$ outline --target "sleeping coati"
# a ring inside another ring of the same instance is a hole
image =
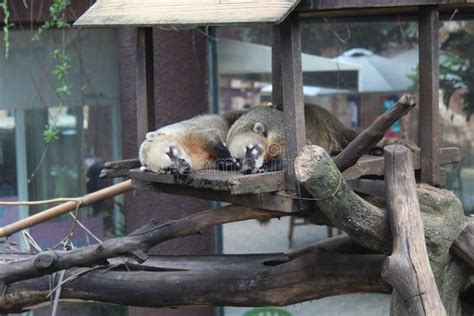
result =
[[[241,116],[231,127],[228,133],[226,142],[231,155],[238,169],[243,173],[252,173],[264,171],[276,171],[282,169],[283,159],[285,158],[286,142],[283,112],[277,108],[260,106],[253,109]],[[357,129],[345,127],[336,117],[323,107],[313,104],[305,104],[305,117],[306,139],[307,144],[320,146],[333,155],[341,151],[361,132]],[[392,143],[401,143],[408,146],[412,151],[416,151],[418,147],[413,142],[405,140],[399,140],[383,139],[376,147],[383,147]],[[375,148],[372,152],[380,152],[380,148]]]

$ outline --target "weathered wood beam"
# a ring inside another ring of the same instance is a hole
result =
[[[136,100],[137,104],[136,108],[137,128],[137,147],[145,140],[145,136],[147,132],[155,130],[155,114],[154,91],[154,72],[153,39],[153,29],[150,27],[139,27],[137,30],[137,62],[136,85]]]
[[[470,222],[461,232],[458,236],[454,241],[450,249],[451,252],[460,258],[466,263],[474,270],[474,222]]]
[[[384,162],[383,157],[378,156],[364,155],[357,163],[357,164],[347,169],[343,173],[344,179],[349,180],[359,179],[364,176],[384,176]],[[441,148],[439,154],[439,158],[440,166],[455,163],[461,161],[461,153],[458,147],[447,147],[445,148]],[[420,153],[418,152],[413,153],[414,165],[414,169],[419,170],[421,166]]]
[[[77,273],[85,273],[78,278],[62,285],[61,299],[71,299],[88,300],[134,306],[153,307],[173,307],[191,305],[232,306],[282,306],[330,296],[359,292],[369,292],[388,293],[391,289],[382,279],[380,275],[385,255],[373,255],[347,254],[326,249],[323,242],[320,247],[314,246],[308,251],[290,254],[207,256],[182,257],[178,256],[151,258],[143,265],[132,264],[128,266],[129,272],[123,264],[109,271],[107,267],[87,272],[88,268],[77,268],[66,271],[65,279]],[[22,312],[48,301],[47,295],[50,291],[50,276],[43,277],[11,284],[0,298],[0,313]]]
[[[208,210],[179,219],[161,223],[152,220],[146,225],[125,237],[110,239],[101,243],[68,251],[59,251],[53,250],[42,252],[28,260],[15,262],[10,262],[2,267],[0,271],[0,284],[8,284],[18,281],[38,277],[58,271],[75,267],[85,267],[105,264],[107,259],[122,256],[130,256],[140,263],[148,259],[147,251],[154,246],[164,241],[179,237],[189,236],[216,225],[250,219],[256,219],[265,220],[276,217],[287,216],[291,213],[244,208],[230,205],[225,207]]]
[[[392,124],[405,115],[416,105],[416,99],[414,95],[404,94],[393,107],[377,118],[369,127],[364,130],[352,141],[349,144],[340,154],[336,156],[334,160],[338,169],[342,172],[343,171],[357,163],[358,159],[372,148],[383,138],[385,133],[392,125]]]
[[[420,90],[419,129],[419,142],[421,150],[421,181],[427,183],[434,185],[439,185],[441,181],[439,166],[440,123],[439,118],[439,15],[438,6],[419,6],[419,20],[418,24],[419,32],[419,80]]]
[[[287,161],[292,163],[285,164],[286,169],[286,181],[287,191],[300,195],[300,190],[299,185],[294,176],[293,167],[293,163],[298,153],[306,143],[304,101],[301,40],[299,14],[293,13],[279,26],[280,32],[281,72],[282,95],[283,99],[284,122],[286,131],[286,157]]]
[[[100,174],[100,178],[109,178],[124,177],[128,177],[128,173],[130,169],[140,168],[141,164],[138,158],[132,158],[134,159],[119,160],[106,162]]]
[[[382,277],[395,288],[396,294],[401,296],[409,315],[446,315],[429,262],[425,241],[423,224],[421,218],[415,178],[413,172],[413,163],[410,150],[400,145],[391,145],[386,147],[384,151],[385,165],[386,196],[393,239],[393,253],[386,259],[382,272]]]
[[[276,106],[277,105],[283,105],[282,84],[282,71],[281,54],[281,50],[280,31],[278,26],[274,26],[272,29],[272,105]]]

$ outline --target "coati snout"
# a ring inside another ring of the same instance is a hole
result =
[[[286,147],[284,116],[282,111],[269,107],[260,106],[251,110],[237,119],[230,129],[227,136],[227,144],[231,155],[242,173],[251,173],[282,170],[284,163],[290,164],[293,162],[284,162]],[[347,128],[333,115],[319,105],[305,104],[305,122],[307,143],[319,145],[329,152],[341,151],[358,133],[355,129]]]

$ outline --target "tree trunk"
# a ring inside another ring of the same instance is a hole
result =
[[[81,276],[64,284],[61,290],[61,298],[99,301],[125,305],[152,307],[173,307],[191,305],[234,306],[282,306],[330,296],[359,292],[389,292],[390,288],[382,279],[380,275],[385,256],[374,254],[357,254],[345,253],[359,247],[353,245],[347,236],[339,236],[292,253],[284,254],[201,256],[173,256],[151,257],[143,264],[130,263],[124,264],[112,264],[115,268],[106,267],[98,269],[74,268],[67,271],[64,280],[76,274]],[[0,298],[0,313],[22,312],[37,304],[48,302],[47,294],[51,291],[49,275],[11,284]],[[3,259],[11,259],[6,255],[2,255]],[[14,255],[13,259],[17,260],[22,258]]]
[[[416,183],[413,171],[413,163],[411,153],[406,147],[399,145],[392,145],[385,148],[385,170],[388,208],[393,239],[393,253],[386,259],[382,272],[382,277],[388,281],[394,288],[393,295],[394,300],[402,299],[409,314],[414,315],[446,316],[446,312],[440,298],[436,284],[429,263],[420,211],[419,203],[416,191]]]
[[[301,184],[315,197],[318,208],[331,220],[333,224],[346,232],[358,243],[373,250],[383,251],[389,255],[392,248],[392,239],[387,211],[371,204],[359,197],[352,191],[341,177],[339,170],[326,152],[318,146],[306,146],[296,160],[295,165],[296,175]],[[461,315],[460,293],[474,281],[474,271],[470,269],[467,263],[451,256],[449,249],[459,234],[472,220],[464,215],[462,205],[458,198],[451,192],[423,184],[417,186],[417,193],[420,205],[426,244],[431,267],[442,301],[449,316]],[[392,315],[406,315],[406,311],[402,300],[394,299],[392,303]]]

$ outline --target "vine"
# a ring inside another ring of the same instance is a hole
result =
[[[0,8],[1,8],[4,15],[3,24],[3,32],[4,32],[3,36],[3,40],[5,47],[5,58],[8,59],[10,47],[9,36],[9,30],[13,25],[13,24],[9,22],[10,13],[8,5],[8,0],[3,0],[0,4]]]
[[[52,56],[54,63],[51,73],[55,76],[59,84],[55,91],[59,99],[59,109],[58,114],[54,117],[50,116],[51,120],[46,126],[43,135],[44,141],[48,144],[59,139],[59,130],[57,126],[58,120],[62,110],[64,107],[64,101],[66,96],[71,94],[72,86],[67,81],[67,77],[71,64],[70,65],[71,56],[67,53],[64,32],[63,34],[61,44],[53,50]],[[40,27],[35,35],[34,34],[33,40],[38,40],[43,32],[52,29],[60,29],[64,30],[70,26],[65,17],[65,11],[70,4],[72,0],[54,0],[49,8],[51,20],[47,21]]]

